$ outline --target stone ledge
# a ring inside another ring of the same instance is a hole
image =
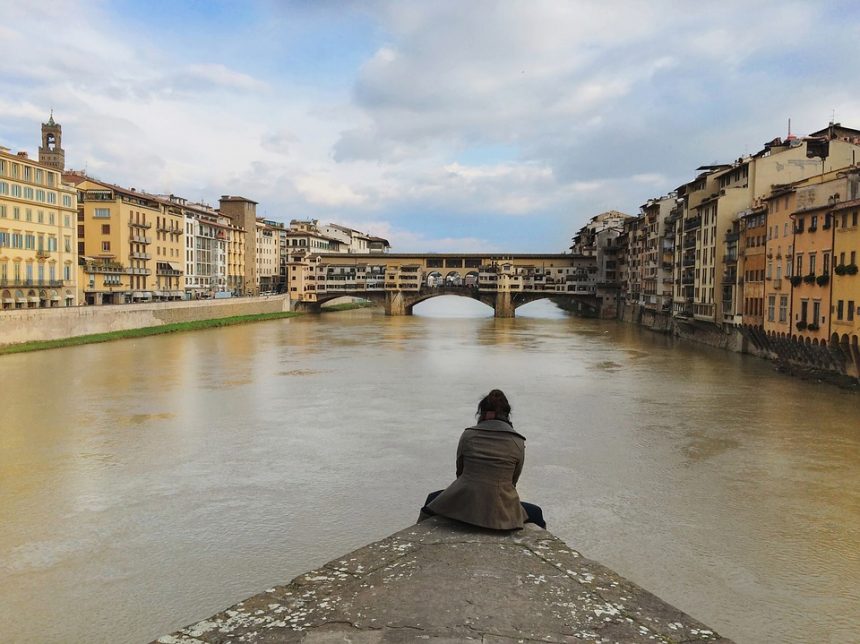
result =
[[[730,643],[709,628],[603,566],[585,558],[550,533],[528,523],[523,531],[501,532],[478,529],[435,516],[295,578],[291,583],[262,592],[212,617],[155,640],[159,644],[209,644],[233,642],[373,643],[433,640],[440,643],[474,641],[501,644],[511,642],[713,642]]]

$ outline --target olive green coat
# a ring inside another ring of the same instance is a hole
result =
[[[505,530],[522,528],[527,515],[522,507],[515,487],[523,467],[525,438],[513,430],[512,426],[501,420],[486,420],[464,431],[458,444],[456,464],[457,479],[429,504],[428,508],[436,514],[485,528]]]

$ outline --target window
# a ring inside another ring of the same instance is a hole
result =
[[[110,225],[108,224],[104,224],[101,226],[101,230],[102,234],[110,234]]]
[[[64,268],[64,278],[67,282],[71,280],[71,268],[69,265],[65,265]]]
[[[49,236],[48,239],[48,251],[51,252],[56,252],[57,250],[57,238],[53,236]]]
[[[20,198],[21,196],[21,188],[20,186],[16,184],[12,184],[11,187],[11,196],[14,197]]]
[[[798,255],[796,259],[796,275],[803,275],[803,256],[799,254]]]
[[[817,325],[824,321],[820,314],[821,304],[820,300],[815,300],[813,303],[813,310],[812,323]]]
[[[69,195],[63,195],[62,202],[64,207],[69,208],[73,207],[72,206],[72,197]]]
[[[23,195],[24,199],[31,200],[35,199],[34,198],[34,192],[33,188],[29,187],[24,187],[23,191]]]
[[[37,201],[44,202],[46,201],[46,195],[44,190],[38,189],[35,192],[35,197]]]
[[[47,192],[47,203],[52,204],[56,204],[57,202],[57,198],[56,193],[52,192]]]
[[[855,210],[852,213],[852,226],[857,226],[858,224],[858,212],[859,211]]]
[[[809,302],[805,299],[801,301],[801,306],[800,321],[805,324],[808,320],[808,306]]]
[[[809,253],[809,274],[816,274],[816,253]]]
[[[6,218],[7,216],[6,210],[6,206],[1,204],[0,205],[0,218]]]
[[[101,245],[102,251],[105,252],[109,252],[110,250],[110,242],[108,241],[103,241]]]
[[[95,218],[110,218],[110,208],[95,208],[93,216]]]
[[[854,300],[849,300],[847,306],[847,321],[854,321],[855,304]]]
[[[8,195],[9,193],[9,184],[5,182],[0,181],[0,195]]]
[[[769,295],[768,300],[768,312],[767,317],[768,321],[774,322],[775,317],[775,307],[776,295]]]
[[[836,320],[843,320],[844,308],[844,300],[838,300],[836,310]]]
[[[71,237],[69,236],[64,236],[64,251],[67,252],[71,252]]]
[[[37,219],[38,223],[44,223],[44,212],[40,210],[40,211],[37,212]]]
[[[823,254],[822,270],[822,274],[829,275],[830,271],[830,253],[826,251]]]

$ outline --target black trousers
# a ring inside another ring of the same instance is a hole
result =
[[[542,529],[546,529],[546,523],[543,517],[542,510],[540,506],[530,503],[520,502],[527,514],[527,518],[526,523],[533,523],[537,525]],[[435,514],[426,507],[444,490],[440,490],[429,493],[425,502],[424,507],[421,508],[421,511],[430,515]]]

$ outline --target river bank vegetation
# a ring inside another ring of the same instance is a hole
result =
[[[43,350],[95,343],[109,342],[115,340],[144,337],[179,332],[221,327],[254,322],[294,317],[303,314],[293,311],[288,312],[276,312],[235,316],[220,318],[176,323],[79,336],[54,340],[29,342],[0,347],[0,355]]]

